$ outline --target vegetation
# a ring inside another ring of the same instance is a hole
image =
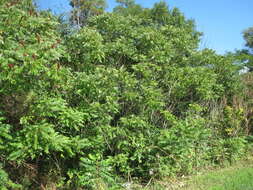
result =
[[[132,1],[120,1],[113,13],[102,13],[96,16],[93,8],[80,17],[78,23],[72,22],[69,26],[59,23],[59,19],[48,12],[37,11],[31,0],[1,0],[0,5],[0,136],[0,189],[122,189],[126,181],[136,180],[143,184],[167,177],[186,175],[206,166],[230,163],[244,156],[252,139],[252,73],[240,74],[241,65],[235,63],[237,56],[231,55],[222,56],[209,49],[199,50],[198,45],[202,34],[196,31],[194,21],[186,19],[177,8],[169,9],[164,2],[157,3],[150,9],[144,8]],[[87,11],[86,4],[80,8]],[[75,18],[75,5],[72,18]]]
[[[132,189],[137,190],[165,190],[163,189],[170,190],[205,190],[203,189],[210,190],[240,190],[244,189],[247,190],[251,190],[253,186],[252,178],[253,172],[253,167],[252,169],[253,164],[252,155],[237,162],[230,166],[227,165],[222,167],[218,166],[206,168],[200,171],[193,175],[185,176],[174,178],[159,180],[154,183],[142,186],[138,184],[129,184]]]

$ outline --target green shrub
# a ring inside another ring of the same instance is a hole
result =
[[[0,189],[18,188],[17,184],[22,185],[24,189],[52,188],[65,189],[118,189],[122,181],[136,179],[142,182],[167,176],[183,175],[191,173],[204,166],[236,160],[244,155],[246,147],[244,124],[245,120],[244,109],[237,109],[231,97],[240,96],[242,87],[239,72],[228,57],[218,55],[210,50],[198,51],[198,43],[201,34],[195,30],[194,22],[186,19],[177,9],[169,10],[165,4],[156,4],[152,9],[136,9],[136,14],[129,14],[126,7],[122,13],[108,13],[93,17],[87,22],[87,26],[61,37],[58,20],[48,12],[38,12],[30,0],[22,1],[0,1],[0,114],[0,160],[2,164],[0,171]],[[158,5],[164,9],[164,19],[158,16]],[[209,116],[213,114],[221,118]]]

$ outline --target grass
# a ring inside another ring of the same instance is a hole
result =
[[[235,168],[237,169],[233,169],[222,171],[224,170],[213,172],[211,172],[205,175],[196,177],[193,179],[183,188],[181,189],[188,190],[253,190],[253,168]]]
[[[253,190],[253,162],[252,158],[246,161],[242,161],[233,166],[223,169],[216,170],[214,171],[210,171],[202,175],[195,176],[191,177],[188,181],[187,180],[183,187],[176,189],[185,190]]]

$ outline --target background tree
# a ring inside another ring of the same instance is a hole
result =
[[[251,49],[252,52],[253,50],[253,27],[251,27],[249,28],[243,32],[243,36],[246,42],[246,46]]]
[[[253,70],[253,27],[251,27],[243,31],[243,37],[245,41],[245,46],[247,47],[241,50],[236,50],[235,53],[230,53],[230,55],[234,56],[234,59],[236,63],[241,65],[242,66],[243,66],[249,70],[251,73]]]
[[[115,7],[114,6],[113,12],[116,13],[127,16],[130,15],[139,15],[139,16],[143,14],[143,10],[144,10],[140,5],[135,3],[135,0],[116,0],[116,1],[119,5]]]
[[[130,7],[134,5],[135,5],[135,0],[116,0],[116,2],[120,4],[120,6],[127,8],[125,7]]]
[[[106,1],[104,0],[70,0],[70,4],[73,8],[71,12],[71,18],[70,20],[73,25],[77,25],[79,27],[85,26],[88,18],[92,16],[98,15],[103,13],[106,7]]]

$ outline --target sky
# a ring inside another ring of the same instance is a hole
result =
[[[242,32],[249,27],[253,26],[253,0],[164,0],[169,4],[169,8],[178,7],[184,14],[188,19],[194,19],[196,23],[197,30],[204,33],[200,45],[201,48],[210,48],[216,50],[216,53],[223,54],[229,51],[233,51],[236,49],[240,49],[244,48],[245,43],[242,36]],[[37,0],[37,3],[40,9],[51,9],[55,13],[68,12],[70,9],[69,5],[68,0]],[[136,3],[140,4],[144,7],[152,7],[155,2],[159,2],[161,0],[136,0]],[[111,11],[116,4],[114,0],[107,0],[108,7],[107,10]]]

